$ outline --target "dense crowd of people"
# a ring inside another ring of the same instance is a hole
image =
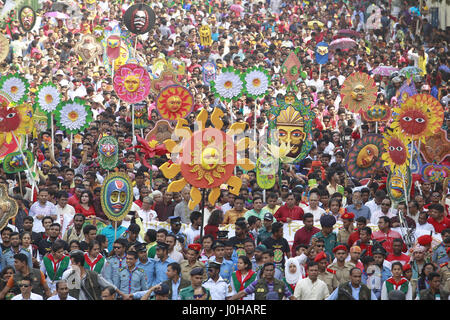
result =
[[[194,96],[194,110],[186,119],[193,130],[196,115],[203,109],[211,113],[215,107],[223,111],[223,131],[236,122],[247,122],[246,131],[259,142],[268,134],[269,111],[286,92],[287,84],[282,74],[282,64],[295,48],[307,78],[297,80],[297,97],[314,111],[313,146],[307,157],[295,165],[283,164],[275,186],[267,191],[258,186],[255,170],[247,171],[237,167],[235,174],[243,181],[239,195],[233,195],[225,185],[216,204],[189,210],[190,186],[178,193],[166,191],[170,182],[159,169],[171,155],[154,157],[151,168],[143,164],[143,153],[132,148],[138,135],[145,137],[161,118],[155,107],[156,95],[150,94],[145,100],[149,118],[147,128],[133,131],[130,105],[119,99],[113,88],[112,77],[100,56],[90,63],[83,62],[75,49],[84,34],[94,34],[99,27],[108,30],[117,25],[126,30],[121,17],[133,1],[72,1],[77,10],[70,6],[58,9],[69,16],[61,19],[46,16],[58,1],[39,1],[36,25],[28,32],[23,30],[13,11],[2,22],[2,32],[10,41],[9,53],[0,66],[1,76],[17,72],[30,82],[29,102],[33,103],[40,84],[50,82],[55,84],[65,100],[80,97],[91,107],[94,117],[87,130],[76,134],[70,153],[70,135],[56,127],[53,138],[49,128],[28,135],[26,148],[33,152],[36,164],[35,187],[29,173],[8,174],[0,167],[0,180],[19,207],[17,215],[1,230],[0,299],[27,300],[154,300],[448,300],[450,289],[450,225],[448,185],[417,179],[406,202],[396,203],[389,197],[386,180],[389,168],[383,168],[364,181],[353,179],[346,173],[345,159],[351,146],[367,133],[384,132],[390,121],[374,124],[365,121],[342,106],[340,90],[345,79],[354,72],[366,73],[374,78],[377,86],[377,104],[395,108],[406,75],[397,72],[382,77],[372,71],[382,65],[400,69],[413,65],[421,70],[412,79],[418,93],[430,94],[440,102],[445,113],[442,129],[448,132],[450,123],[448,82],[449,74],[448,32],[433,24],[419,1],[332,1],[273,0],[269,1],[145,1],[155,12],[156,24],[148,34],[129,37],[136,49],[136,59],[150,70],[155,59],[175,57],[186,63],[186,72],[177,78]],[[242,71],[252,66],[262,66],[271,76],[269,93],[259,100],[244,96],[230,103],[222,103],[203,80],[201,67],[208,61],[216,63],[217,69],[230,66]],[[109,172],[99,166],[98,140],[107,135],[117,138],[119,149],[119,163],[115,171],[127,174],[133,182],[134,201],[129,215],[117,223],[109,220],[101,206],[101,185]],[[315,60],[315,49],[318,42],[330,43],[342,28],[357,31],[356,46],[346,49],[330,50],[328,62],[320,66]],[[199,27],[205,24],[211,27],[212,46],[200,45]],[[295,221],[303,223],[291,242],[284,237],[284,226]],[[405,232],[399,214],[406,218],[409,233]],[[226,225],[232,225],[233,233],[224,230]],[[441,164],[449,165],[447,157]]]

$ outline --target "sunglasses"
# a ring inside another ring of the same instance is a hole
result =
[[[118,246],[114,246],[113,249],[120,249],[122,248]]]
[[[197,295],[193,295],[194,300],[195,299],[199,299],[203,297],[203,294],[199,294]]]
[[[18,286],[21,287],[26,287],[24,288],[30,287],[30,285],[22,284]]]

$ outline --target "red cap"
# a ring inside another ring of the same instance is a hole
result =
[[[403,272],[408,271],[406,270],[411,270],[411,265],[408,263],[404,265],[403,268]]]
[[[423,246],[425,246],[431,244],[432,240],[432,237],[429,235],[425,235],[421,236],[417,239],[419,244]]]
[[[354,219],[355,217],[354,213],[346,211],[348,210],[346,208],[344,214],[341,215],[341,219]]]
[[[348,250],[346,246],[344,245],[340,245],[336,247],[331,251],[334,253],[335,253],[339,250],[343,250],[347,252]]]
[[[322,260],[323,259],[327,259],[327,257],[324,251],[323,251],[319,253],[318,253],[315,258],[314,261],[314,262],[318,262]]]
[[[192,243],[194,244],[189,244],[188,247],[188,249],[190,249],[194,250],[198,252],[200,252],[202,248],[201,244],[197,243]]]
[[[449,246],[446,250],[446,253],[449,254],[450,252],[450,248]]]

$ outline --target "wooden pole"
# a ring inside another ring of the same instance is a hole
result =
[[[202,212],[201,210],[202,216],[202,222],[200,226],[200,242],[203,236],[204,214],[205,204],[205,200],[206,188],[203,188],[202,193],[202,200],[201,205],[202,203]]]
[[[73,141],[73,133],[71,133],[70,138],[70,154],[69,163],[69,167],[72,168],[72,157]]]

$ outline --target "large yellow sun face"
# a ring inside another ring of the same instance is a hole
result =
[[[135,92],[139,87],[140,83],[139,77],[137,75],[131,74],[129,76],[128,75],[124,81],[124,85],[127,91],[131,92]]]
[[[226,133],[220,130],[223,125],[221,118],[224,114],[221,110],[216,108],[211,115],[211,121],[214,127],[204,128],[209,114],[203,109],[199,114],[196,119],[199,130],[193,133],[189,128],[185,119],[179,120],[175,130],[174,134],[183,139],[182,143],[177,143],[170,139],[163,141],[173,158],[176,154],[176,163],[165,163],[159,168],[167,178],[172,179],[180,173],[183,178],[172,182],[168,188],[167,192],[180,192],[188,182],[191,186],[189,208],[193,210],[196,205],[200,203],[202,196],[199,189],[211,189],[208,199],[213,206],[220,195],[220,188],[221,184],[228,184],[231,188],[229,192],[238,195],[242,182],[239,178],[233,175],[235,166],[239,165],[245,170],[250,170],[254,168],[254,164],[247,158],[237,160],[237,152],[247,149],[251,143],[250,138],[243,138],[235,144],[232,136],[245,131],[245,123],[234,123]]]
[[[191,112],[193,105],[193,98],[190,92],[185,88],[181,86],[177,85],[173,85],[165,88],[161,91],[157,99],[157,108],[163,119],[170,120],[178,120],[184,118]]]

